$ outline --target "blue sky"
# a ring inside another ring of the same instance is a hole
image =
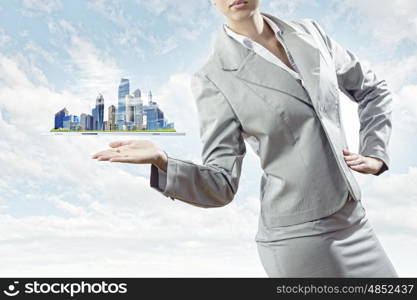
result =
[[[106,137],[41,137],[40,133],[51,129],[53,114],[65,106],[74,114],[90,111],[99,92],[103,93],[106,106],[116,103],[117,87],[121,77],[131,78],[131,90],[140,88],[145,98],[149,89],[177,130],[187,132],[186,137],[156,137],[150,138],[172,155],[198,163],[201,149],[197,115],[189,84],[190,75],[201,67],[210,53],[213,41],[224,20],[209,0],[133,0],[129,1],[111,0],[70,1],[58,0],[10,0],[0,2],[0,157],[1,172],[0,181],[0,253],[3,276],[23,275],[56,276],[62,275],[205,276],[266,276],[257,257],[254,240],[259,212],[258,192],[261,172],[258,159],[250,149],[245,159],[239,191],[233,203],[221,209],[204,210],[176,201],[172,201],[149,188],[149,165],[111,165],[91,160],[89,155],[105,148],[114,139]],[[414,233],[417,228],[417,159],[415,155],[417,127],[417,2],[412,0],[392,2],[387,0],[268,1],[262,0],[261,10],[286,19],[312,18],[319,22],[329,35],[370,65],[380,77],[386,79],[395,97],[394,128],[390,148],[392,162],[390,171],[379,177],[355,174],[363,189],[364,203],[371,221],[389,255],[402,276],[415,276],[417,261],[414,255],[417,243]],[[342,111],[349,144],[353,150],[358,148],[358,121],[355,103],[344,98]],[[34,257],[27,253],[37,253],[40,246],[46,251]],[[51,263],[43,263],[47,257]]]

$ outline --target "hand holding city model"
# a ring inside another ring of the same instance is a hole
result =
[[[161,149],[154,143],[150,141],[146,140],[128,140],[124,141],[113,141],[108,145],[112,148],[102,151],[98,152],[92,156],[92,159],[96,159],[99,161],[121,162],[125,163],[148,164],[153,164],[162,170],[167,171],[167,157],[165,152]]]

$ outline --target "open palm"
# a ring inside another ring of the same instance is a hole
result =
[[[100,161],[121,162],[126,163],[147,164],[151,164],[156,162],[161,154],[161,149],[152,142],[147,140],[127,140],[125,141],[114,141],[109,144],[111,148],[106,150],[95,153],[92,158]]]

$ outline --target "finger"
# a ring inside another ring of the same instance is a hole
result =
[[[118,149],[106,149],[108,150],[104,150],[96,153],[91,157],[93,158],[97,158],[102,155],[105,155],[111,153],[118,152],[120,152],[116,150]]]
[[[346,160],[347,165],[351,166],[358,165],[362,163],[363,163],[363,159],[361,158],[356,158],[358,159],[347,161]]]
[[[343,154],[346,155],[351,155],[355,153],[348,151],[350,150],[344,149],[343,150]]]
[[[97,158],[99,160],[107,160],[111,158],[121,156],[121,154],[113,151],[109,151],[105,153],[104,153]]]
[[[122,146],[127,145],[133,142],[131,141],[133,140],[122,140],[124,141],[118,140],[120,141],[114,141],[109,144],[110,147],[114,147],[113,148]]]
[[[117,162],[128,163],[132,163],[134,162],[132,158],[133,157],[127,156],[116,156],[118,157],[113,157],[108,161],[113,162]]]
[[[106,153],[107,151],[106,149],[105,151],[101,151],[94,154],[94,156],[93,154],[91,158],[97,158],[102,155]]]
[[[113,159],[113,156],[103,155],[104,156],[100,156],[96,159],[99,161],[107,161],[111,159],[112,157]]]
[[[343,155],[346,157],[352,156],[356,156],[359,154],[351,152],[344,150],[343,151]]]
[[[127,154],[123,154],[115,152],[109,152],[107,153],[102,155],[98,157],[98,160],[109,160],[113,158],[126,157],[131,157]]]
[[[355,160],[358,159],[359,155],[358,154],[354,154],[352,155],[348,155],[343,158],[347,161]]]
[[[350,168],[358,172],[365,173],[367,173],[368,169],[366,165],[364,164],[358,164],[360,165],[350,166]]]

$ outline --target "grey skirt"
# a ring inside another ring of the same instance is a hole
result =
[[[257,242],[257,248],[261,262],[266,272],[269,277],[398,277],[397,273],[376,236],[366,216],[365,210],[360,202],[356,201],[349,197],[343,207],[335,213],[324,218],[296,225],[281,227],[280,238],[274,241],[266,242]]]

